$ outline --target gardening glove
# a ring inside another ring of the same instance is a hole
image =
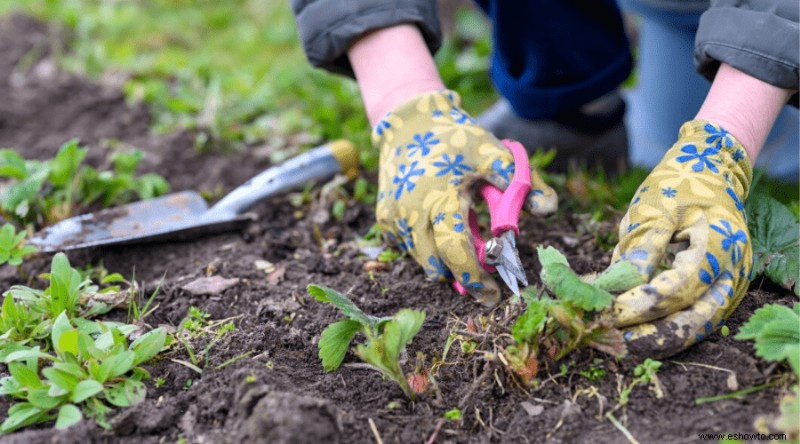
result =
[[[483,179],[504,190],[513,176],[514,166],[512,153],[460,107],[460,97],[453,91],[444,90],[423,94],[401,105],[379,122],[373,130],[373,142],[380,150],[379,190],[376,213],[377,221],[387,237],[424,267],[429,279],[441,281],[456,279],[481,303],[493,306],[500,298],[500,288],[478,261],[468,223],[473,184]],[[524,206],[528,213],[542,215],[554,212],[557,206],[556,192],[543,182],[536,172],[531,172],[531,191]]]
[[[719,327],[737,306],[748,288],[752,266],[753,256],[743,203],[751,184],[752,168],[747,155],[741,144],[725,130],[709,122],[696,120],[685,123],[681,128],[678,140],[640,186],[620,224],[620,241],[613,253],[612,263],[622,259],[631,261],[648,282],[619,295],[615,300],[612,311],[615,325],[623,329],[629,351],[634,354],[661,357],[672,355],[703,339]],[[688,248],[676,254],[671,269],[659,273],[659,267],[670,242],[688,242]]]

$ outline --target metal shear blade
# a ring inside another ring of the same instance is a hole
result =
[[[495,266],[498,273],[509,288],[516,296],[520,295],[518,281],[524,286],[528,285],[527,279],[516,249],[514,232],[507,231],[498,237],[494,237],[487,242],[485,247],[487,264]]]

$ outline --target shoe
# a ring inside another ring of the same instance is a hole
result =
[[[556,149],[556,155],[553,161],[546,169],[553,172],[565,172],[572,167],[584,167],[590,169],[602,168],[605,173],[613,175],[624,171],[628,164],[628,139],[623,119],[625,111],[625,102],[616,91],[590,102],[577,110],[559,115],[552,119],[527,120],[517,116],[507,100],[501,99],[477,118],[478,123],[501,139],[507,138],[519,141],[532,153],[540,148],[547,150]]]

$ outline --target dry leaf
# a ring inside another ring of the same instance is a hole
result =
[[[520,403],[520,407],[522,407],[530,417],[539,416],[544,410],[544,406],[540,405],[534,405],[529,402],[525,401]]]
[[[213,276],[199,278],[181,287],[181,288],[195,295],[218,294],[239,283],[239,278],[233,278],[227,279],[220,276]]]
[[[285,265],[281,264],[282,265],[277,266],[273,272],[269,273],[267,277],[267,281],[270,285],[274,286],[282,282],[285,274],[286,269]]]

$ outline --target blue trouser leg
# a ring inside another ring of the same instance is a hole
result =
[[[494,49],[490,74],[498,90],[510,103],[517,115],[527,119],[550,118],[572,110],[613,90],[629,75],[632,65],[629,46],[619,10],[614,0],[476,0],[489,17],[493,25]]]

